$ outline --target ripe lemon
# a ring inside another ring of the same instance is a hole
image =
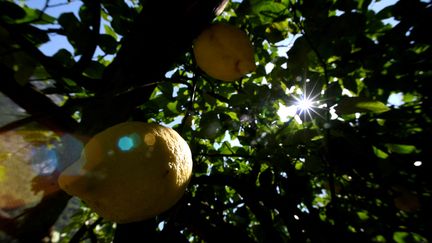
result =
[[[219,23],[212,25],[201,33],[195,41],[193,51],[197,64],[205,73],[214,78],[224,81],[234,81],[255,70],[254,52],[253,47],[246,33],[234,26],[226,24]]]
[[[144,220],[155,216],[165,211],[174,205],[182,196],[190,180],[192,172],[192,158],[190,148],[184,139],[173,129],[154,124],[150,124],[139,122],[124,122],[109,128],[95,135],[85,146],[81,158],[63,171],[58,180],[60,187],[69,194],[77,196],[87,203],[96,213],[109,220],[119,223],[126,223]]]

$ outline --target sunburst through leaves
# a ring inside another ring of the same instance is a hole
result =
[[[303,121],[307,118],[313,119],[312,118],[314,114],[321,116],[317,111],[319,103],[319,99],[318,101],[317,98],[318,95],[312,96],[312,94],[311,93],[307,94],[305,89],[302,95],[298,97],[294,97],[295,101],[295,105],[297,109],[297,114],[301,117]]]

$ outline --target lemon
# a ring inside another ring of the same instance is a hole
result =
[[[246,33],[234,26],[226,24],[217,23],[204,30],[197,38],[194,43],[193,52],[197,65],[208,75],[216,79],[224,81],[233,81],[237,80],[246,74],[254,71],[256,67],[254,59],[254,52],[253,47]]]
[[[95,135],[85,146],[81,158],[63,171],[58,180],[60,187],[69,194],[80,197],[91,208],[97,213],[106,219],[119,223],[126,223],[144,220],[155,216],[171,208],[183,195],[191,177],[192,171],[192,158],[190,149],[187,143],[175,130],[155,124],[150,124],[139,122],[124,122],[109,128]]]

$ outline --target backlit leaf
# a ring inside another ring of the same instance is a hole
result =
[[[350,98],[345,98],[340,101],[335,109],[338,115],[345,115],[364,112],[381,113],[390,110],[390,108],[388,107],[383,103],[382,102],[369,99],[360,97],[348,97]]]

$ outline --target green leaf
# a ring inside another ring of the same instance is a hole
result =
[[[94,61],[92,61],[88,67],[84,70],[84,74],[89,77],[97,79],[101,78],[105,67],[104,65],[98,62]]]
[[[102,50],[107,54],[115,54],[117,50],[117,46],[118,44],[115,38],[110,35],[106,34],[101,34],[99,37],[99,45]]]
[[[382,19],[386,19],[392,17],[393,17],[392,12],[394,7],[395,6],[392,5],[388,6],[379,11],[376,15],[377,18]]]
[[[410,154],[415,152],[416,151],[416,147],[412,145],[394,144],[386,144],[386,146],[389,150],[390,151],[399,154]]]
[[[87,49],[91,42],[90,33],[89,29],[82,25],[82,24],[74,14],[69,12],[70,13],[64,13],[59,17],[58,21],[64,30],[68,39],[75,49],[76,54],[82,54],[83,51]]]
[[[407,243],[406,238],[407,238],[411,235],[407,232],[395,232],[393,236],[393,240],[398,243]]]
[[[336,113],[339,115],[345,115],[357,113],[366,112],[381,113],[389,110],[391,109],[384,104],[384,103],[366,98],[360,97],[348,97],[350,98],[345,98],[340,101],[335,109],[336,109]]]
[[[404,93],[403,96],[403,102],[407,103],[415,101],[418,99],[418,96],[410,93]]]
[[[26,32],[24,33],[23,33],[26,37],[28,39],[35,45],[39,45],[47,42],[50,40],[48,34],[44,31],[38,28],[32,26],[28,26],[30,27],[26,28]]]
[[[61,48],[58,52],[53,55],[53,59],[59,61],[59,63],[61,63],[66,67],[71,67],[73,66],[75,62],[71,53],[65,49]]]
[[[252,6],[252,11],[259,16],[259,18],[262,24],[272,23],[273,19],[277,18],[283,14],[283,12],[288,8],[284,4],[271,1],[253,0],[251,0]]]
[[[177,108],[177,103],[179,102],[175,101],[173,102],[171,102],[167,104],[167,106],[168,110],[174,113],[175,114],[179,113],[178,112],[176,106]]]
[[[388,157],[388,154],[383,151],[379,149],[374,146],[373,145],[373,149],[374,153],[378,158],[385,159]]]
[[[309,44],[307,42],[306,38],[302,37],[298,37],[300,38],[297,38],[292,47],[288,52],[288,57],[287,66],[288,70],[290,70],[294,79],[298,76],[302,76],[307,69],[310,61],[309,59],[309,55],[312,51]]]
[[[288,21],[280,21],[282,22],[277,22],[272,24],[268,27],[265,30],[267,38],[271,43],[275,43],[283,40],[287,37],[288,25]]]
[[[17,23],[25,23],[30,22],[33,24],[51,24],[55,23],[56,20],[57,19],[49,15],[44,12],[40,11],[39,9],[35,9],[25,6],[24,9],[26,13],[26,14],[25,18],[19,20]]]
[[[121,35],[125,35],[129,32],[130,26],[130,22],[120,16],[117,17],[113,17],[113,19],[111,23],[111,25],[115,32]]]
[[[19,19],[24,18],[26,14],[24,10],[22,8],[15,4],[11,2],[6,2],[0,2],[0,13],[1,13],[0,17],[1,19],[10,20],[15,20]]]
[[[170,99],[174,96],[173,95],[174,87],[172,83],[168,82],[163,82],[158,85],[158,89],[164,94],[164,96]]]
[[[111,36],[115,39],[117,40],[118,36],[116,33],[110,25],[105,24],[104,27],[105,33]]]
[[[88,5],[89,3],[85,1],[84,0],[84,4],[80,7],[78,14],[82,24],[85,25],[90,26],[92,23],[93,22],[93,18],[95,18],[95,15],[91,9]]]
[[[37,64],[35,60],[31,57],[22,52],[21,52],[14,54],[15,63],[13,67],[13,68],[15,72],[14,77],[17,82],[22,85],[24,85],[27,83],[34,72]]]
[[[76,16],[71,12],[67,12],[60,15],[60,16],[58,19],[59,24],[60,24],[67,33],[70,33],[79,29],[81,24]]]
[[[245,94],[236,94],[232,96],[231,95],[230,101],[229,101],[232,106],[235,107],[241,106],[246,103],[250,101],[248,101],[248,96]]]
[[[360,220],[365,220],[369,219],[369,216],[367,211],[358,211],[357,214]]]
[[[168,100],[167,97],[166,97],[162,95],[159,95],[155,97],[149,101],[147,105],[146,103],[146,109],[150,110],[154,112],[158,112],[159,109],[166,106],[169,102],[169,98]]]

